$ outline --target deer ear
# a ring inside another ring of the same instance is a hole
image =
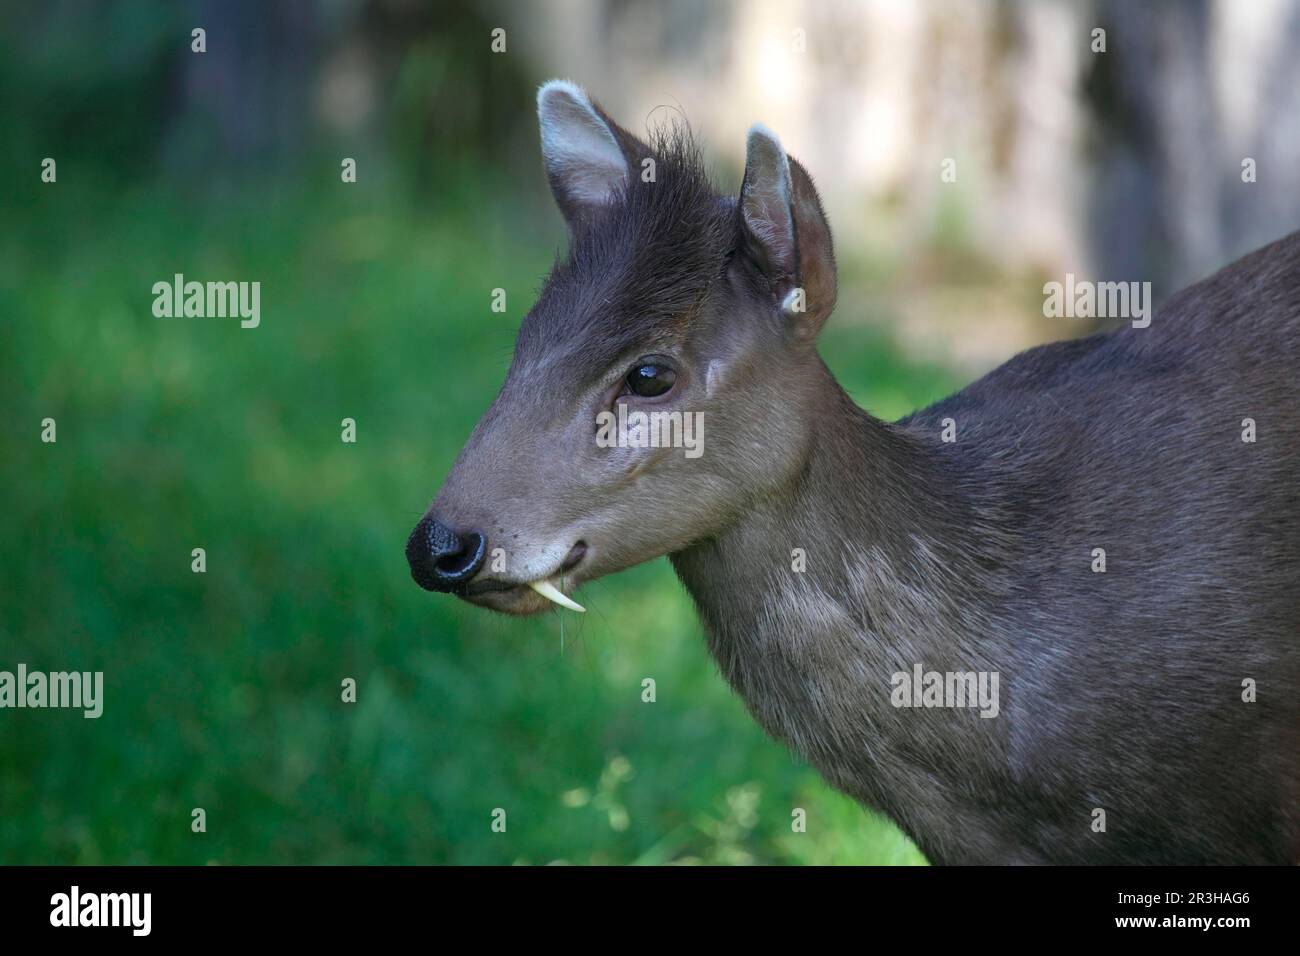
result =
[[[836,296],[836,273],[831,232],[811,177],[796,160],[788,157],[774,133],[757,123],[750,131],[747,144],[746,165],[738,208],[742,250],[768,281],[777,302],[789,317],[793,328],[799,335],[814,338],[833,308]]]
[[[569,81],[553,80],[543,85],[538,92],[538,109],[542,151],[548,177],[558,206],[572,228],[609,204],[627,181],[629,168],[621,140],[631,137],[609,120],[593,103],[585,91]]]

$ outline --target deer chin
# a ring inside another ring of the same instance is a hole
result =
[[[560,589],[555,580],[547,578],[539,581],[514,584],[507,582],[488,582],[492,587],[468,588],[457,596],[477,606],[516,616],[527,616],[540,613],[556,605],[578,612],[585,612],[585,608],[570,598]]]
[[[572,573],[587,556],[588,550],[585,541],[579,540],[569,551],[563,561],[552,573],[530,580],[521,582],[489,579],[473,583],[459,592],[459,596],[476,605],[505,613],[523,616],[538,613],[553,605],[584,614],[585,608],[567,595],[564,589],[572,590],[577,583]]]

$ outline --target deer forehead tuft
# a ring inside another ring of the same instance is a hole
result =
[[[526,355],[553,350],[557,342],[579,342],[602,353],[632,346],[637,339],[651,338],[681,321],[703,298],[720,273],[734,242],[734,201],[730,203],[715,190],[688,129],[676,124],[654,134],[647,148],[657,163],[653,181],[634,176],[601,214],[573,235],[567,256],[555,264],[536,307],[521,326],[518,349]]]

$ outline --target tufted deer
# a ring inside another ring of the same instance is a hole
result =
[[[644,143],[616,124],[574,84],[552,80],[538,94],[542,150],[552,190],[570,230],[570,247],[521,325],[509,374],[406,548],[418,584],[506,613],[535,614],[585,582],[666,554],[695,603],[720,670],[762,726],[817,767],[833,785],[891,817],[934,863],[1282,863],[1300,860],[1300,233],[1276,242],[1173,297],[1149,324],[1028,350],[952,397],[893,424],[877,420],[850,401],[814,346],[836,300],[836,269],[829,226],[810,176],[761,125],[750,130],[740,197],[717,194],[685,129],[660,130]],[[695,458],[669,443],[596,440],[614,412],[699,414],[708,438]]]

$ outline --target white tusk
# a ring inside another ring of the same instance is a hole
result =
[[[557,588],[548,580],[528,582],[528,586],[539,594],[557,604],[572,610],[585,613],[585,608],[571,599]]]

